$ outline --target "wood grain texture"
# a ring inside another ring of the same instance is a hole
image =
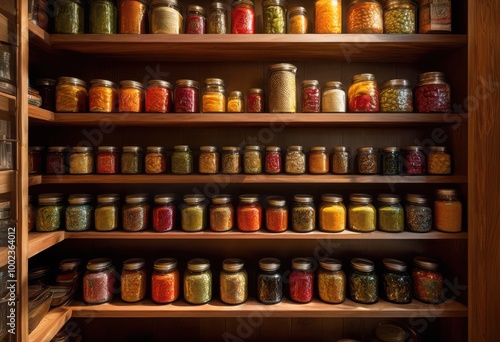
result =
[[[53,309],[46,315],[35,329],[29,335],[27,341],[32,342],[50,342],[57,333],[71,317],[71,310],[67,308],[60,307]]]
[[[15,188],[16,172],[11,170],[8,170],[4,171],[0,171],[0,194],[3,194],[11,192]]]
[[[28,105],[28,115],[30,119],[34,119],[44,121],[54,121],[54,113],[52,112],[36,106],[30,105]]]
[[[32,232],[28,234],[28,258],[30,258],[62,241],[65,239],[65,231],[56,231],[54,232],[46,233],[42,233]]]

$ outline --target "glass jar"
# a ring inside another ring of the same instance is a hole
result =
[[[84,34],[85,19],[84,6],[81,0],[56,0],[54,6],[54,32],[64,34]]]
[[[285,199],[279,196],[273,196],[267,198],[266,221],[266,226],[267,230],[274,233],[278,233],[286,231],[288,227],[288,210]]]
[[[318,146],[316,147],[311,147],[309,153],[308,163],[309,167],[309,173],[314,174],[326,174],[329,170],[329,157],[326,151],[326,147],[322,146]]]
[[[191,174],[193,171],[193,159],[191,151],[187,145],[174,145],[174,151],[171,158],[172,172],[174,174]]]
[[[209,261],[205,259],[198,258],[189,260],[187,265],[187,269],[184,274],[184,300],[190,304],[204,304],[210,301],[212,297],[212,274]]]
[[[432,228],[433,217],[432,216],[432,210],[430,206],[426,197],[422,195],[414,194],[407,194],[405,200],[406,198],[405,213],[405,217],[406,227],[408,231],[415,232],[429,232]]]
[[[89,26],[89,33],[94,34],[116,34],[117,18],[117,10],[116,6],[115,1],[109,0],[92,0],[90,5]]]
[[[346,112],[346,95],[344,87],[342,83],[337,81],[330,81],[326,83],[322,93],[321,100],[321,112]]]
[[[345,301],[346,295],[346,276],[342,268],[342,263],[338,260],[329,258],[319,261],[320,267],[317,273],[318,291],[319,298],[326,303],[335,304],[339,304]]]
[[[384,147],[382,150],[382,173],[385,175],[397,175],[401,173],[401,155],[399,147]]]
[[[222,160],[221,167],[222,173],[227,174],[237,174],[241,172],[241,162],[240,147],[231,147],[227,146],[222,148]]]
[[[375,231],[376,227],[376,210],[372,203],[372,196],[366,194],[362,194],[354,193],[349,196],[350,200],[348,208],[348,228],[353,231],[362,232],[370,232]]]
[[[185,79],[181,79],[176,81],[176,85],[174,91],[174,104],[175,112],[180,113],[195,113],[199,112],[199,82]]]
[[[223,2],[215,1],[211,3],[208,20],[208,34],[224,34],[229,33],[228,26],[228,16],[226,6]]]
[[[289,277],[289,281],[290,299],[298,303],[307,303],[311,301],[313,297],[314,291],[314,273],[312,269],[312,264],[310,260],[306,258],[294,258],[292,261],[292,270]]]
[[[428,174],[432,174],[441,175],[451,174],[451,156],[446,147],[442,146],[429,146],[430,151],[427,160],[427,168]]]
[[[88,304],[99,304],[109,302],[113,299],[113,295],[116,291],[115,287],[116,279],[115,270],[111,259],[105,258],[97,258],[89,261],[86,266],[86,271],[83,278],[83,300]]]
[[[238,197],[240,201],[237,207],[237,227],[240,231],[247,232],[251,232],[260,230],[262,223],[262,208],[259,202],[259,196],[252,194],[245,194]]]
[[[39,92],[39,93],[42,98],[42,103],[40,107],[47,110],[51,111],[55,111],[56,85],[57,81],[53,79],[47,78],[41,78],[35,80],[35,87]]]
[[[399,260],[385,258],[383,261],[384,269],[382,277],[382,289],[384,298],[390,302],[399,304],[410,303],[412,300],[412,285],[410,276],[407,272],[407,267],[405,263]]]
[[[378,34],[382,34],[384,29],[383,20],[383,9],[380,3],[375,0],[351,0],[348,10],[347,17],[347,33],[355,33],[360,34],[365,33]]]
[[[321,196],[322,200],[319,209],[319,230],[326,232],[339,232],[344,231],[346,227],[347,211],[345,206],[343,202],[343,196],[336,194],[324,194]]]
[[[283,34],[287,33],[286,22],[286,10],[287,12],[286,3],[284,0],[266,0],[262,1],[263,33],[268,34]]]
[[[264,258],[259,260],[259,269],[257,277],[257,297],[258,301],[264,304],[275,304],[281,302],[283,297],[283,283],[282,276],[279,272],[280,264],[280,260],[273,258]]]
[[[144,112],[144,104],[145,100],[144,89],[141,83],[135,81],[129,80],[125,80],[120,82],[119,98],[118,105],[118,110],[120,113],[124,112],[128,112],[137,113]]]
[[[121,174],[139,174],[143,172],[143,151],[141,147],[135,146],[123,146],[122,150],[121,159]]]
[[[227,112],[234,113],[240,113],[244,112],[244,103],[243,94],[239,91],[231,91],[229,95],[227,106]]]
[[[91,206],[92,199],[91,195],[85,194],[71,194],[68,199],[69,204],[66,208],[65,214],[66,230],[69,231],[83,231],[90,230],[93,224],[93,220],[94,208],[92,204]]]
[[[357,149],[357,168],[359,174],[378,174],[378,157],[376,151],[373,147],[361,147]]]
[[[90,81],[91,87],[89,91],[89,112],[104,112],[108,113],[116,111],[118,93],[116,84],[112,82],[107,80],[98,79],[94,79]]]
[[[179,4],[177,0],[151,0],[151,9],[149,15],[150,33],[155,34],[179,34],[184,33],[184,19]]]
[[[452,10],[451,8],[452,0],[424,0],[419,2],[419,16],[418,20],[419,24],[419,28],[418,33],[426,33],[445,32],[450,33],[452,30]]]
[[[384,33],[393,34],[412,34],[416,33],[416,24],[417,4],[412,0],[390,0],[385,3],[384,8]]]
[[[275,174],[280,173],[282,172],[281,149],[280,147],[274,146],[267,146],[265,150],[265,162],[264,160],[265,168],[265,172],[268,174]]]
[[[118,173],[118,149],[113,146],[99,146],[97,151],[96,164],[96,172],[99,174],[114,174]]]
[[[178,299],[180,290],[180,274],[177,267],[177,260],[172,258],[163,258],[155,260],[151,283],[151,297],[154,302],[158,304],[164,304],[171,303]]]
[[[306,171],[306,157],[302,146],[288,146],[285,161],[285,172],[289,174],[304,174]]]
[[[460,232],[462,229],[462,204],[458,197],[456,189],[436,189],[436,197],[434,203],[434,225],[437,230],[448,232]]]
[[[236,0],[231,3],[232,8],[231,15],[231,34],[255,34],[255,13],[254,4],[252,0]]]
[[[226,108],[226,98],[224,82],[222,79],[216,78],[207,78],[205,81],[205,87],[202,98],[202,111],[205,113],[221,112],[219,113],[225,112]]]
[[[386,194],[380,194],[378,197],[379,206],[378,204],[378,229],[382,231],[389,232],[404,232],[404,211],[402,206],[400,203],[400,196],[396,195]]]
[[[423,152],[423,146],[408,146],[403,149],[403,172],[408,175],[421,175],[425,174],[426,170],[426,160],[425,155]]]
[[[206,16],[206,12],[203,7],[195,5],[188,5],[187,15],[186,20],[186,25],[185,34],[203,34],[207,33]]]
[[[134,232],[143,230],[147,229],[148,225],[148,220],[150,212],[150,206],[148,203],[148,198],[146,194],[133,194],[131,195],[127,195],[125,200],[125,204],[122,209],[122,227],[124,231]]]
[[[152,227],[154,231],[160,232],[164,232],[172,230],[175,226],[176,216],[176,209],[173,203],[176,195],[170,194],[159,194],[154,196],[154,205],[152,216]]]
[[[78,146],[72,147],[72,152],[69,159],[69,174],[90,174],[94,172],[94,158],[93,149],[90,147]]]
[[[308,15],[306,9],[303,7],[292,7],[289,12],[288,27],[288,34],[308,34],[309,22]]]
[[[148,86],[146,92],[145,107],[145,111],[149,113],[168,113],[172,111],[173,93],[173,88],[172,84],[166,81],[162,80],[148,80]]]
[[[101,194],[97,196],[97,206],[94,213],[95,217],[94,227],[96,231],[111,231],[117,229],[120,221],[119,219],[120,217],[120,198],[118,194]]]
[[[332,173],[337,174],[348,174],[352,172],[351,153],[349,148],[345,146],[335,146],[332,150]]]
[[[248,113],[260,113],[264,112],[264,92],[262,89],[258,88],[251,88],[248,90],[247,99],[247,104],[246,108]]]
[[[212,231],[221,232],[228,231],[232,229],[234,225],[234,208],[231,202],[231,195],[217,195],[211,198],[211,205],[209,209],[210,223],[210,228]]]
[[[317,0],[315,3],[315,33],[324,34],[337,34],[342,33],[342,0]]]
[[[320,103],[320,93],[319,82],[316,80],[304,80],[301,85],[302,89],[302,95],[301,100],[302,106],[302,113],[319,113],[321,108]]]
[[[246,270],[244,268],[244,264],[243,260],[235,258],[225,259],[222,264],[222,270],[220,274],[220,298],[223,303],[234,305],[244,303],[248,297],[248,278]]]
[[[381,112],[413,112],[413,93],[408,80],[402,79],[393,79],[384,82],[381,87],[380,98],[380,108]]]
[[[442,113],[451,112],[451,93],[449,84],[445,81],[444,73],[440,72],[427,72],[419,75],[417,84],[415,88],[415,106],[417,112],[431,112]]]
[[[118,33],[125,34],[147,34],[147,17],[148,7],[149,1],[145,0],[119,0],[119,22]]]
[[[415,298],[423,302],[431,304],[436,304],[442,302],[444,298],[443,289],[444,289],[443,282],[444,279],[442,274],[438,271],[439,265],[436,260],[424,257],[414,257],[413,261],[414,265],[412,273],[413,287],[413,294]]]
[[[279,64],[274,64],[269,67],[268,76],[268,90],[269,94],[268,99],[268,108],[271,113],[296,113],[296,73],[297,69],[295,65],[284,63]]]
[[[120,281],[121,285],[121,299],[125,302],[131,303],[140,301],[145,298],[146,290],[146,278],[147,276],[145,268],[145,260],[141,258],[131,258],[133,259],[128,259],[123,262],[123,268]]]
[[[292,208],[292,229],[297,232],[309,232],[314,230],[316,225],[315,218],[316,220],[316,209],[313,201],[313,197],[309,195],[299,194],[294,196],[294,200]]]
[[[30,195],[28,197],[28,212],[27,216],[28,220],[27,224],[28,228],[28,232],[30,232],[34,230],[35,229],[36,219],[36,214],[35,207],[33,203],[33,197],[34,196]]]
[[[56,87],[56,103],[55,107],[57,112],[85,112],[87,107],[87,94],[86,83],[79,79],[71,77],[58,77],[58,83]]]
[[[163,147],[155,146],[148,146],[146,150],[147,152],[145,158],[145,173],[150,174],[160,174],[166,172],[166,161],[165,150]]]
[[[199,173],[204,174],[217,174],[219,171],[219,154],[215,146],[200,146],[200,154],[198,160],[199,169]]]
[[[206,226],[207,208],[205,201],[205,197],[202,195],[184,195],[183,198],[184,203],[182,204],[180,209],[181,213],[181,226],[183,231],[189,232],[193,232],[200,231],[204,230]]]
[[[350,297],[353,301],[364,304],[371,304],[378,301],[378,275],[374,272],[375,266],[371,260],[359,258],[355,258],[351,260],[352,271],[349,276],[349,289]]]
[[[243,161],[243,169],[245,174],[258,174],[262,172],[262,155],[261,151],[260,146],[250,145],[246,145],[243,152],[244,156]]]
[[[44,147],[42,146],[29,146],[28,151],[28,173],[33,174],[39,174],[43,172],[43,169],[42,164]]]
[[[47,174],[63,174],[67,172],[66,155],[66,147],[62,146],[49,146],[47,150],[46,158],[45,163],[45,170]]]
[[[358,74],[353,76],[351,85],[348,90],[348,106],[350,112],[377,112],[380,110],[379,97],[379,91],[377,83],[373,74],[364,73],[366,74]]]
[[[29,20],[47,32],[49,31],[49,4],[47,0],[35,0],[37,1],[30,2],[28,6]],[[50,13],[53,15],[53,12]]]
[[[80,286],[81,279],[82,273],[80,268],[82,261],[81,259],[63,259],[59,264],[59,266],[55,281],[57,286],[62,286],[66,287],[70,289],[65,300],[61,300],[62,304],[74,297]]]

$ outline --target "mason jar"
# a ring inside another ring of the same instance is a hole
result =
[[[346,276],[343,270],[341,261],[331,258],[330,258],[319,261],[320,266],[317,273],[318,293],[320,299],[325,302],[331,304],[339,304],[344,302],[346,297]]]
[[[264,92],[262,89],[258,88],[251,88],[248,90],[247,99],[247,103],[246,108],[248,113],[260,113],[264,112]]]
[[[55,106],[56,112],[85,112],[87,108],[87,95],[86,82],[77,78],[71,77],[59,77],[58,82],[56,88],[56,104]]]
[[[122,209],[122,227],[124,231],[135,232],[144,230],[148,228],[150,211],[150,206],[148,202],[148,198],[147,194],[133,194],[131,195],[127,195],[125,199],[125,204]]]
[[[149,5],[149,1],[145,0],[120,0],[118,5],[119,9],[119,22],[118,33],[125,34],[146,34],[147,32],[148,9]]]
[[[151,0],[151,8],[149,14],[149,29],[151,34],[179,34],[184,33],[184,19],[179,4],[177,0]]]
[[[462,204],[458,197],[457,191],[454,189],[437,189],[434,204],[434,225],[436,229],[445,232],[460,232],[462,229]]]
[[[221,232],[228,231],[232,229],[234,225],[234,207],[231,201],[231,195],[220,194],[215,196],[211,200],[211,204],[209,209],[210,223],[210,228],[212,231]]]
[[[222,302],[227,304],[236,305],[245,302],[248,296],[248,277],[245,269],[243,260],[235,258],[231,258],[229,259],[225,259],[222,264],[222,270],[220,274],[220,297]]]
[[[86,271],[83,277],[83,299],[85,303],[93,305],[98,304],[106,303],[111,301],[116,290],[116,272],[112,263],[112,260],[107,258],[97,258],[89,261],[86,266]]]
[[[302,113],[319,113],[321,108],[321,93],[318,80],[303,80],[301,86],[302,90],[301,95]]]
[[[237,207],[237,227],[240,231],[247,232],[252,232],[260,230],[262,223],[262,208],[259,202],[259,196],[254,194],[245,194],[239,196],[239,203]]]
[[[286,231],[288,227],[288,207],[287,209],[285,198],[278,196],[272,196],[267,199],[266,218],[266,226],[267,230],[271,232],[278,233]]]
[[[372,34],[382,34],[384,29],[383,20],[383,9],[380,3],[375,0],[351,0],[349,6],[347,14],[347,33],[363,34],[367,33]]]
[[[332,148],[332,173],[337,174],[347,174],[352,173],[352,161],[351,152],[349,148],[345,146],[336,146]]]
[[[269,67],[268,76],[268,104],[269,112],[274,113],[296,113],[296,75],[297,69],[295,65],[284,63],[279,64],[274,64]]]
[[[200,231],[204,230],[206,226],[207,208],[205,201],[205,197],[202,195],[184,195],[183,199],[183,203],[180,208],[181,214],[181,226],[183,231],[189,232],[193,232]]]
[[[389,232],[404,232],[404,211],[402,206],[400,203],[400,198],[398,195],[386,194],[380,194],[378,197],[378,211],[377,215],[378,219],[378,229],[382,231]]]
[[[191,304],[204,304],[210,301],[212,297],[212,273],[210,269],[210,262],[205,259],[197,258],[189,260],[187,265],[187,269],[184,274],[184,284],[183,288],[185,301]]]
[[[139,82],[131,80],[124,80],[120,82],[120,87],[118,95],[118,112],[122,113],[125,112],[139,113],[144,112],[145,94],[143,85]]]
[[[289,277],[289,283],[290,299],[295,302],[300,303],[308,303],[312,300],[314,292],[314,273],[312,269],[312,264],[310,260],[306,258],[294,258],[292,261],[292,270]]]
[[[222,149],[222,156],[221,169],[222,173],[227,174],[236,174],[241,173],[242,168],[241,163],[240,147],[224,146]]]
[[[359,174],[378,174],[378,157],[376,151],[373,147],[361,147],[357,149],[356,163],[357,161],[357,169]]]
[[[96,231],[111,231],[117,229],[120,223],[120,198],[118,194],[101,194],[97,196],[97,206],[95,210],[94,217],[95,219],[94,223],[94,227]]]
[[[236,0],[231,3],[232,8],[231,15],[231,34],[255,34],[255,15],[254,2],[251,0]]]
[[[117,85],[111,81],[99,79],[94,79],[90,81],[91,87],[89,91],[89,112],[103,112],[108,113],[116,111],[117,107],[118,91]]]
[[[85,194],[71,194],[68,198],[68,202],[69,204],[66,208],[65,214],[66,228],[67,231],[84,231],[92,229],[93,222],[94,208],[91,203],[92,199],[91,195]]]
[[[415,34],[417,28],[416,24],[417,20],[417,4],[412,0],[388,0],[384,6],[384,33],[389,34]]]
[[[154,206],[152,214],[152,227],[154,231],[160,232],[164,232],[169,231],[174,229],[176,225],[176,208],[174,204],[175,195],[171,194],[159,194],[154,196]]]
[[[45,162],[45,170],[47,174],[63,174],[68,171],[67,158],[67,151],[66,147],[62,146],[48,146]]]
[[[226,98],[224,82],[222,79],[216,78],[207,78],[205,81],[205,86],[202,98],[202,111],[205,113],[212,113],[217,112],[221,113],[226,111]]]
[[[298,6],[296,7],[292,7],[289,12],[288,25],[288,34],[307,34],[309,31],[309,20],[307,10],[303,7]]]
[[[308,161],[309,169],[309,173],[314,174],[326,174],[329,170],[329,156],[326,151],[326,147],[322,146],[316,146],[310,148]]]
[[[342,0],[317,0],[315,3],[315,21],[314,32],[321,34],[337,34],[342,33]]]
[[[158,304],[164,304],[171,303],[178,299],[180,290],[180,274],[177,265],[177,260],[172,258],[163,258],[155,260],[154,265],[151,282],[151,297],[154,302]]]
[[[429,146],[429,154],[427,158],[427,168],[428,174],[439,175],[444,175],[451,174],[451,155],[448,150],[445,146]]]
[[[264,166],[265,172],[268,174],[277,174],[282,172],[282,163],[281,148],[277,146],[267,146],[265,149]]]
[[[351,85],[348,90],[348,107],[350,112],[379,112],[380,110],[379,88],[374,75],[367,73],[362,74],[357,74],[353,76]]]
[[[198,169],[199,173],[204,174],[217,174],[219,171],[219,154],[215,146],[200,146],[200,154],[198,160]]]
[[[294,195],[294,201],[292,207],[292,229],[297,232],[308,232],[313,231],[316,227],[316,209],[311,195],[299,194]]]
[[[450,87],[445,78],[444,73],[440,72],[427,72],[419,75],[418,78],[418,82],[415,88],[415,104],[416,112],[444,113],[451,112],[451,94]]]
[[[410,303],[412,300],[412,284],[410,276],[407,272],[407,267],[405,263],[399,260],[393,259],[385,258],[382,260],[384,268],[382,276],[382,285],[383,295],[386,300],[393,303],[400,304]]]
[[[380,96],[380,108],[381,112],[413,112],[413,94],[412,89],[408,80],[404,79],[394,79],[383,82],[381,87]]]
[[[243,169],[245,174],[258,174],[262,172],[262,154],[260,146],[252,145],[246,145],[243,153],[244,157],[243,158]]]
[[[166,163],[165,148],[158,146],[148,146],[146,150],[145,163],[145,173],[150,174],[160,174],[166,172]]]
[[[168,113],[172,112],[173,102],[173,87],[171,83],[163,80],[149,80],[145,98],[145,111],[149,113]]]
[[[413,260],[414,267],[412,272],[413,288],[413,294],[415,298],[425,303],[433,304],[437,304],[442,302],[444,298],[444,285],[443,287],[444,278],[439,269],[439,264],[435,259],[416,256]]]
[[[217,1],[213,1],[210,6],[209,14],[208,19],[208,34],[225,34],[229,33],[228,22],[228,15],[226,5],[222,2]]]
[[[384,147],[382,150],[382,174],[387,175],[397,175],[401,173],[401,155],[399,147]]]
[[[174,147],[174,151],[171,157],[172,173],[182,175],[189,174],[193,173],[193,158],[192,153],[188,145],[176,145]]]
[[[176,113],[195,113],[199,112],[199,83],[196,81],[185,79],[181,79],[176,81],[176,85],[174,89],[174,108]]]
[[[139,174],[143,172],[143,149],[138,146],[123,146],[121,156],[121,174]]]
[[[285,161],[285,172],[289,174],[304,174],[306,171],[306,156],[304,152],[302,146],[288,146]]]
[[[378,277],[374,270],[376,265],[371,260],[359,258],[355,258],[351,260],[351,267],[352,269],[349,276],[349,289],[350,297],[353,301],[364,304],[372,304],[378,301]]]
[[[112,0],[92,0],[90,4],[89,27],[89,33],[94,34],[115,34],[117,25],[117,13],[116,2]]]
[[[76,146],[72,148],[72,152],[69,159],[69,174],[90,174],[94,172],[94,158],[93,149],[90,147],[80,146]]]
[[[325,84],[322,92],[321,101],[321,112],[346,112],[346,94],[344,86],[341,82],[335,81],[330,81]]]
[[[257,297],[258,301],[264,304],[275,304],[281,302],[283,297],[283,279],[281,273],[279,272],[280,266],[280,260],[273,258],[264,258],[259,260],[259,268],[257,278]]]
[[[403,173],[410,175],[422,175],[426,173],[426,158],[423,152],[423,146],[410,146],[403,148],[402,154],[403,156]]]
[[[194,5],[188,5],[186,21],[186,25],[185,32],[187,34],[203,34],[207,33],[207,27],[206,12],[204,8],[200,6]]]
[[[147,275],[145,267],[146,264],[144,259],[140,258],[131,258],[133,259],[128,259],[123,262],[123,268],[120,280],[121,288],[121,300],[128,303],[132,303],[140,301],[144,299],[146,294],[146,281]]]
[[[345,230],[346,226],[347,216],[347,212],[346,208],[344,204],[342,195],[334,194],[323,194],[321,197],[322,201],[319,208],[319,230],[326,232],[340,232]]]
[[[263,33],[268,34],[283,34],[287,33],[287,18],[286,14],[287,10],[286,5],[286,1],[282,0],[264,0],[262,3],[263,11],[262,9],[263,25]]]
[[[405,200],[406,200],[405,211],[405,221],[407,230],[414,232],[428,232],[432,229],[433,221],[432,209],[426,197],[422,195],[414,194],[407,194]]]
[[[56,0],[54,6],[54,32],[62,34],[83,34],[85,25],[85,11],[83,2],[80,0]]]
[[[349,195],[350,202],[348,206],[348,228],[353,231],[362,232],[371,232],[376,230],[377,221],[376,218],[376,210],[372,203],[372,196],[365,194],[358,193],[354,193]]]
[[[243,95],[241,91],[231,91],[228,98],[227,108],[227,112],[232,113],[240,113],[244,112],[244,102]]]

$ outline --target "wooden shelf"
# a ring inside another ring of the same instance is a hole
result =
[[[28,181],[28,185],[31,186],[40,185],[42,182],[42,176],[40,175],[29,175]]]
[[[7,258],[8,254],[8,247],[0,247],[0,267],[2,267],[6,265],[8,260]]]
[[[47,32],[38,26],[34,23],[28,20],[29,40],[30,44],[33,44],[38,47],[41,48],[46,51],[50,51],[50,47],[51,45],[49,36],[50,36]]]
[[[54,232],[49,232],[45,233],[39,232],[30,232],[28,235],[28,254],[27,252],[28,259],[47,249],[64,240],[65,238],[65,231],[56,231]]]
[[[11,192],[14,190],[15,182],[16,171],[12,170],[6,170],[4,171],[0,171],[0,194]]]
[[[71,317],[71,310],[67,308],[62,307],[58,307],[53,309],[46,315],[35,329],[29,335],[29,342],[49,342],[65,324]]]
[[[6,93],[0,90],[0,96],[4,97],[11,100],[16,100],[16,96]]]
[[[54,121],[54,113],[52,112],[36,106],[30,105],[28,105],[28,112],[29,118],[42,121],[50,121],[48,122]]]

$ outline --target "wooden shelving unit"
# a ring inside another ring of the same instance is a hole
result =
[[[45,233],[41,233],[33,232],[29,233],[28,238],[28,257],[30,258],[47,249],[64,240],[65,238],[65,231],[54,231],[56,232]]]
[[[29,105],[28,108],[28,115],[30,119],[33,119],[43,121],[47,121],[51,122],[54,121],[54,113],[45,109],[31,105]]]
[[[49,342],[57,333],[71,317],[72,313],[70,309],[64,307],[60,307],[51,310],[42,320],[36,328],[29,335],[28,342]]]
[[[12,192],[15,186],[15,181],[16,171],[12,170],[7,170],[3,171],[0,171],[0,194]]]

